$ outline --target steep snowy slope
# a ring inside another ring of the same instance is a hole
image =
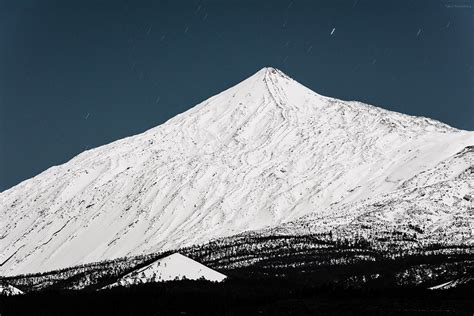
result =
[[[304,216],[298,220],[285,223],[275,228],[261,230],[261,235],[316,234],[327,233],[331,232],[332,236],[342,239],[363,238],[370,241],[375,248],[386,248],[393,251],[399,248],[413,247],[420,248],[431,244],[440,243],[446,246],[456,246],[461,245],[470,246],[474,245],[473,231],[474,227],[474,209],[471,202],[466,199],[466,192],[472,192],[474,187],[474,181],[447,181],[423,187],[406,189],[390,193],[377,198],[368,199],[360,203],[351,203],[328,208],[322,213],[314,213]],[[403,237],[401,242],[396,236]]]
[[[358,236],[377,242],[377,240],[386,240],[395,233],[410,237],[416,236],[415,242],[420,246],[424,246],[435,243],[441,243],[447,246],[452,245],[463,245],[470,246],[474,245],[474,147],[469,146],[429,169],[424,170],[401,184],[398,189],[387,194],[383,194],[352,203],[332,205],[322,212],[311,213],[300,218],[270,229],[271,234],[306,234],[329,233],[346,238]],[[269,234],[268,229],[260,232],[265,235]],[[389,246],[395,247],[393,241]],[[385,248],[388,243],[383,243]]]
[[[135,284],[140,284],[154,282],[159,282],[188,279],[189,280],[196,280],[201,279],[216,282],[222,282],[226,277],[226,276],[199,263],[189,258],[178,253],[175,253],[166,257],[159,259],[152,263],[144,267],[125,275],[116,282],[106,287],[125,286]]]
[[[457,130],[434,120],[400,114],[357,102],[347,102],[318,95],[275,69],[264,68],[251,77],[153,129],[80,154],[65,164],[54,167],[0,194],[0,275],[42,271],[122,256],[152,252],[205,242],[211,239],[287,223],[301,217],[338,216],[333,212],[348,211],[344,204],[357,206],[367,200],[419,185],[437,185],[435,176],[427,180],[419,174],[432,172],[438,166],[474,143],[474,133]],[[462,167],[449,170],[451,178],[470,172],[460,159]],[[457,192],[457,184],[453,182],[453,190]]]

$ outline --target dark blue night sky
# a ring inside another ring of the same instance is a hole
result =
[[[213,0],[205,1],[104,1],[0,0],[0,192],[50,167],[64,162],[86,149],[144,131],[158,124],[248,77],[266,65],[276,67],[318,93],[347,100],[357,100],[405,113],[432,117],[459,128],[474,130],[473,1],[446,0],[380,1],[349,0],[345,1],[236,1]]]

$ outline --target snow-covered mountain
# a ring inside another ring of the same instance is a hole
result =
[[[264,68],[249,78],[151,130],[84,152],[62,165],[54,167],[0,194],[0,276],[43,271],[89,262],[182,247],[244,232],[272,228],[296,233],[309,227],[325,230],[336,228],[365,229],[367,221],[378,227],[392,226],[417,227],[428,236],[440,236],[455,243],[472,243],[474,222],[472,199],[474,189],[473,158],[474,133],[458,130],[428,118],[409,116],[357,102],[347,102],[319,95],[274,68]]]

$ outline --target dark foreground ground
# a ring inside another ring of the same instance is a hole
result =
[[[311,287],[293,283],[287,280],[264,280],[254,281],[233,279],[221,284],[213,284],[202,281],[179,281],[150,285],[142,285],[97,292],[91,291],[47,291],[11,297],[0,297],[0,315],[7,315],[413,315],[474,315],[474,287],[469,285],[452,290],[435,291],[413,288],[344,290],[329,286]]]

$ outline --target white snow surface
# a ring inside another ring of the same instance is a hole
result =
[[[474,278],[471,276],[468,276],[464,277],[446,282],[432,287],[429,287],[430,290],[444,290],[458,287],[459,286],[474,281]]]
[[[462,205],[463,231],[462,240],[472,243],[473,221],[472,205],[461,198],[466,194],[474,195],[472,155],[467,148],[474,145],[474,133],[456,129],[437,121],[422,117],[413,117],[357,102],[339,100],[319,95],[274,68],[264,68],[249,78],[166,122],[141,134],[123,139],[82,153],[62,165],[53,167],[0,194],[0,275],[40,272],[74,265],[126,256],[174,249],[244,232],[293,223],[299,219],[328,217],[338,221],[318,221],[322,226],[350,222],[354,215],[351,208],[360,216],[364,211],[364,205],[387,194],[392,201],[400,191],[404,200],[424,190],[435,191],[437,184],[449,193],[441,199],[452,207],[434,212],[433,229],[460,216],[449,216],[454,204]],[[413,213],[398,207],[388,212],[372,213],[375,218],[388,222],[402,221]]]
[[[161,282],[177,280],[197,280],[201,279],[214,282],[223,282],[227,277],[223,274],[211,269],[200,263],[178,253],[175,253],[160,259],[159,259],[148,265],[124,276],[114,283],[106,287],[108,288],[118,286],[126,286],[134,284],[139,284],[155,282]]]

